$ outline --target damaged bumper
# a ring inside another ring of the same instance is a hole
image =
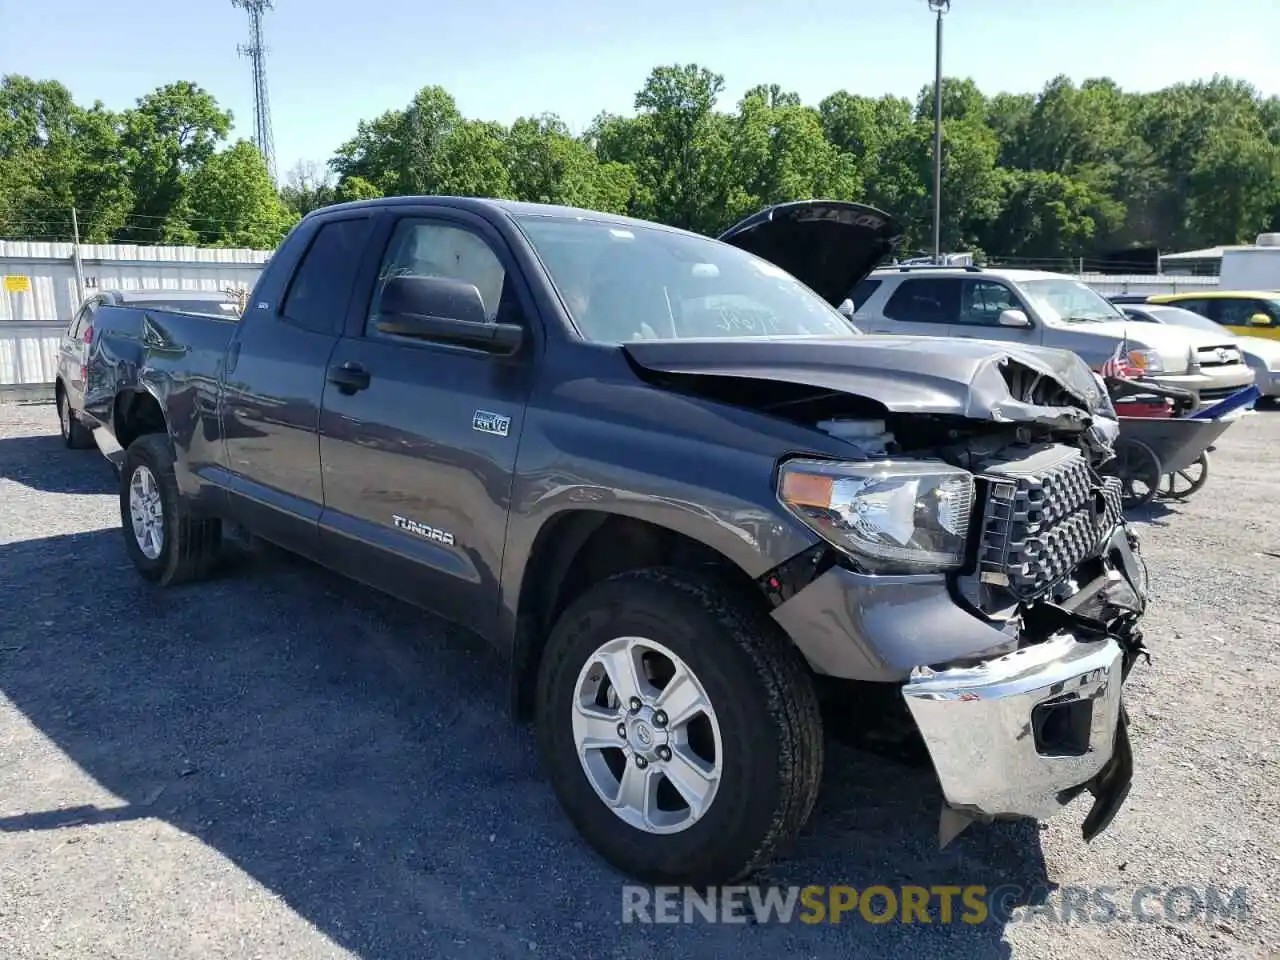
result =
[[[1125,800],[1133,774],[1122,688],[1132,665],[1144,652],[1137,624],[1146,607],[1146,574],[1128,529],[1118,525],[1102,546],[1094,578],[1055,603],[1043,599],[1024,612],[1020,629],[1002,631],[957,603],[943,584],[923,578],[872,578],[834,567],[773,611],[819,673],[850,679],[900,683],[903,699],[932,759],[945,800],[941,839],[944,844],[969,821],[1024,817],[1045,820],[1087,790],[1095,801],[1082,830],[1087,841],[1107,827]]]
[[[1097,812],[1086,825],[1086,838],[1104,828],[1125,798],[1132,772],[1122,700],[1126,653],[1115,639],[1085,640],[1064,632],[1044,642],[976,665],[937,670],[917,669],[903,688],[904,697],[928,748],[947,803],[953,811],[976,818],[1029,817],[1047,819],[1086,788],[1095,793]]]

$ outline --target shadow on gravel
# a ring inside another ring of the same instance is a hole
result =
[[[1159,526],[1165,526],[1171,517],[1176,517],[1178,510],[1186,501],[1168,500],[1157,498],[1147,504],[1137,507],[1133,507],[1126,511],[1126,519],[1132,522],[1139,522]]]
[[[117,488],[117,479],[109,464],[96,448],[72,450],[64,445],[59,434],[0,438],[0,480],[7,480],[43,492],[66,494],[90,494],[113,493]]]
[[[478,640],[303,562],[270,553],[246,558],[209,583],[161,592],[141,582],[127,565],[117,530],[20,542],[0,550],[0,691],[70,758],[122,801],[120,807],[31,810],[0,821],[0,831],[110,829],[111,822],[148,817],[167,821],[225,856],[335,942],[362,957],[756,957],[953,956],[974,960],[1009,957],[999,920],[976,925],[869,924],[854,911],[839,924],[666,925],[621,923],[623,880],[588,851],[562,816],[537,762],[532,734],[506,717],[506,683]],[[971,829],[943,853],[936,850],[937,791],[931,775],[831,743],[823,795],[802,841],[759,882],[787,885],[968,885],[1042,887],[1045,871],[1035,825],[1005,824]],[[111,854],[143,871],[156,850],[112,848]],[[172,895],[191,896],[203,886],[195,877]],[[98,571],[92,590],[84,589],[84,570]]]

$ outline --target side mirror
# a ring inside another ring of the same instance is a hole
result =
[[[1270,317],[1264,313],[1254,313],[1249,319],[1249,325],[1261,327],[1271,326],[1272,322]]]
[[[1005,327],[1018,327],[1025,328],[1031,326],[1031,322],[1025,312],[1020,309],[1006,309],[999,314],[998,321],[998,325]]]
[[[846,298],[838,305],[837,310],[839,313],[847,318],[852,319],[856,311],[856,309],[851,299]]]
[[[378,331],[385,334],[417,339],[434,340],[501,353],[513,353],[523,341],[523,329],[520,325],[488,322],[482,296],[475,285],[456,279],[437,277],[401,276],[389,278],[383,286],[379,309]]]

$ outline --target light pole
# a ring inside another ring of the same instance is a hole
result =
[[[933,255],[935,264],[941,263],[941,182],[942,160],[942,63],[943,15],[949,11],[952,0],[927,0],[929,8],[936,16],[935,67],[933,171]]]

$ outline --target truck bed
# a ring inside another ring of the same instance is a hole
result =
[[[85,411],[106,429],[98,431],[99,445],[110,461],[118,462],[122,447],[115,434],[114,412],[120,398],[138,390],[152,395],[167,412],[175,436],[196,437],[203,418],[216,415],[220,373],[239,318],[217,318],[210,315],[130,307],[103,308],[96,322],[86,381]],[[217,436],[216,427],[207,434]]]

